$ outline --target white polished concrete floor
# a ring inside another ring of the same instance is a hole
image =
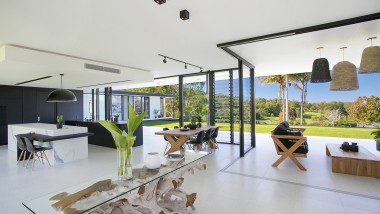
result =
[[[207,171],[197,171],[194,175],[186,174],[183,188],[189,192],[197,192],[197,198],[195,205],[197,209],[194,213],[261,213],[266,214],[279,213],[283,214],[292,213],[332,213],[361,214],[380,213],[380,179],[331,173],[331,158],[325,156],[325,143],[340,143],[345,140],[358,142],[358,144],[364,146],[380,157],[380,152],[376,152],[374,142],[370,140],[344,139],[313,137],[308,137],[310,151],[307,159],[298,159],[307,168],[306,172],[301,171],[289,160],[284,161],[279,167],[274,168],[270,165],[278,158],[269,134],[257,134],[257,147],[246,154],[245,158],[238,158],[239,146],[220,145],[220,148],[203,160],[207,165]],[[16,153],[7,150],[6,146],[0,146],[0,213],[30,213],[21,203],[57,191],[97,177],[114,172],[116,167],[116,150],[97,146],[89,145],[89,158],[87,159],[52,167],[44,166],[37,162],[35,172],[16,165]],[[154,151],[162,153],[166,145],[161,136],[155,136],[153,132],[160,129],[144,127],[144,146],[134,148],[133,157],[135,162],[143,162],[144,154]]]

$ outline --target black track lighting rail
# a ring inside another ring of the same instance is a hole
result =
[[[187,65],[188,65],[199,68],[201,71],[201,73],[203,68],[200,66],[195,65],[187,62],[176,59],[160,54],[158,54],[159,56],[164,57],[164,63],[166,63],[166,59],[168,59],[182,63],[186,64],[185,65],[185,69],[187,69]]]

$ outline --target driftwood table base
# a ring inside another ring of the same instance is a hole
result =
[[[188,166],[187,166],[141,187],[136,191],[130,193],[122,198],[116,199],[112,202],[105,204],[91,212],[91,214],[148,214],[181,213],[189,213],[195,209],[194,204],[196,197],[196,193],[188,194],[180,188],[184,181],[183,175],[187,172],[191,172],[193,174],[195,169],[202,170],[206,170],[206,164],[199,162]]]

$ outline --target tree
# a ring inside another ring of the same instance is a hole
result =
[[[307,85],[310,80],[311,76],[310,73],[297,73],[299,74],[294,74],[288,75],[290,82],[293,83],[294,87],[301,91],[301,100],[300,119],[300,125],[303,125],[303,111],[304,103],[306,103],[307,91]]]
[[[379,122],[380,120],[380,98],[375,96],[368,97],[364,96],[359,96],[356,100],[351,106],[349,110],[349,118],[352,120],[363,124],[363,125],[372,123],[373,122]]]
[[[274,75],[272,76],[268,76],[260,78],[259,82],[262,84],[277,84],[279,85],[278,94],[282,102],[282,112],[284,112],[285,108],[285,94],[286,80],[285,75]],[[285,115],[282,115],[282,120],[285,120]]]
[[[335,125],[335,122],[342,118],[343,115],[342,114],[339,109],[334,109],[336,110],[331,110],[326,113],[325,112],[325,116],[334,128]]]

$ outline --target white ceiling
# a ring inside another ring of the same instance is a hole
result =
[[[377,35],[378,40],[373,40],[373,45],[380,45],[380,20],[376,20],[368,22],[331,29],[287,37],[253,43],[231,47],[233,51],[255,65],[255,72],[257,76],[263,76],[280,74],[311,72],[313,61],[320,56],[317,47],[324,47],[321,51],[321,56],[329,60],[330,70],[337,63],[343,60],[343,51],[339,48],[347,47],[344,52],[344,59],[353,63],[358,67],[360,67],[361,54],[366,47],[370,46],[371,42],[366,39]]]
[[[380,12],[380,0],[337,0],[333,1],[327,0],[310,1],[298,0],[278,1],[240,0],[229,1],[225,0],[168,0],[164,5],[158,5],[152,0],[116,0],[112,1],[96,0],[71,0],[61,1],[41,0],[29,1],[25,0],[15,1],[0,0],[0,43],[7,43],[116,64],[150,70],[155,77],[159,77],[198,72],[200,69],[189,66],[185,70],[183,64],[169,60],[165,65],[157,54],[162,54],[203,67],[205,70],[224,69],[238,66],[236,60],[215,46],[215,44],[309,26]],[[257,71],[263,66],[263,72],[294,72],[306,70],[307,65],[318,55],[314,48],[321,45],[325,46],[326,50],[335,50],[334,41],[346,40],[347,54],[353,49],[349,36],[338,40],[334,37],[319,40],[311,36],[310,38],[286,37],[286,43],[275,40],[232,48],[256,65]],[[21,71],[11,72],[9,67],[3,68],[0,62],[0,84],[4,84],[4,79],[22,75]],[[190,11],[190,20],[182,21],[179,17],[179,12],[182,8]],[[356,46],[365,47],[366,37],[355,40],[365,42]],[[38,71],[30,66],[30,72],[38,74]],[[282,56],[276,58],[274,53],[279,51]],[[51,71],[51,75],[57,75],[60,71]],[[93,74],[90,78],[95,79],[102,78]],[[294,63],[285,59],[294,59]],[[264,65],[276,65],[271,68]],[[336,54],[340,57],[338,48]],[[53,83],[50,87],[57,87]],[[378,30],[376,36],[380,37]],[[295,68],[298,63],[300,68]],[[261,47],[256,49],[256,45]]]

